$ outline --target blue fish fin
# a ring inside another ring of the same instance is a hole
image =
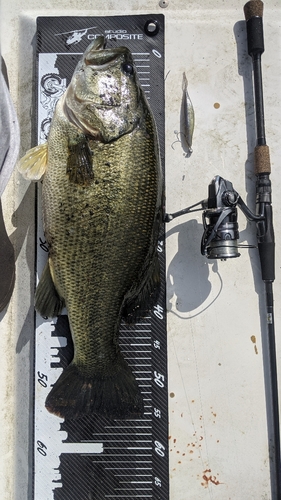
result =
[[[78,366],[73,360],[70,364],[63,372],[58,379],[47,397],[45,405],[48,411],[62,418],[69,419],[74,419],[88,415],[97,415],[109,418],[118,418],[123,419],[142,416],[143,412],[143,402],[139,388],[131,370],[120,352],[115,361],[110,364],[106,370],[100,371],[93,369],[91,373],[82,366]]]
[[[27,152],[20,160],[18,165],[18,169],[25,179],[30,180],[37,181],[41,179],[44,174],[47,167],[48,153],[48,147],[47,143],[40,145],[35,147],[27,151]]]
[[[51,275],[50,264],[49,259],[46,264],[36,290],[35,297],[35,307],[38,312],[44,317],[53,317],[58,316],[61,312],[64,306],[64,301],[58,293]]]

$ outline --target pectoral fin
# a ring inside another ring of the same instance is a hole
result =
[[[30,180],[37,181],[41,179],[45,172],[47,166],[48,148],[47,143],[40,145],[35,147],[27,151],[27,152],[21,159],[18,166],[18,169],[25,179]]]
[[[70,144],[68,145],[69,153],[67,163],[67,173],[71,182],[82,185],[89,185],[92,181],[94,176],[93,173],[93,165],[92,167],[93,160],[91,150],[90,150],[87,138],[85,136],[81,136],[80,140],[76,143]]]

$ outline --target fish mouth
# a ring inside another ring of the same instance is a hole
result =
[[[94,70],[101,70],[101,71],[109,68],[110,67],[115,65],[119,58],[122,53],[115,55],[117,54],[108,53],[104,54],[95,53],[92,57],[84,60],[85,64],[90,66]]]
[[[84,54],[83,60],[86,66],[89,65],[96,70],[103,70],[115,64],[120,57],[121,56],[125,56],[126,60],[130,56],[130,52],[128,48],[124,47],[118,47],[106,49],[105,47],[106,43],[104,36],[100,36],[88,47]]]

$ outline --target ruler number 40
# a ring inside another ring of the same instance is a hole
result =
[[[154,314],[158,319],[163,320],[164,316],[163,311],[164,313],[164,308],[158,304],[155,306],[154,307],[153,312]]]

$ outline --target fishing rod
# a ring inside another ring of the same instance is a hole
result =
[[[275,487],[274,498],[281,500],[280,457],[280,430],[279,415],[277,369],[275,339],[273,299],[273,284],[275,277],[275,246],[273,224],[270,175],[271,171],[269,148],[266,144],[264,116],[263,91],[262,80],[261,55],[264,51],[263,20],[263,2],[259,0],[251,0],[244,5],[244,9],[247,31],[248,53],[252,58],[254,81],[254,86],[256,121],[256,129],[257,141],[254,153],[256,181],[256,210],[258,214],[264,216],[264,220],[257,223],[257,237],[262,277],[265,284],[267,321],[268,345],[270,380],[270,397],[269,403],[271,412],[273,439],[273,445],[270,450],[274,474],[272,478]]]
[[[239,256],[238,248],[252,247],[252,245],[238,245],[239,234],[237,218],[237,207],[239,207],[248,220],[256,222],[257,244],[260,261],[262,279],[265,285],[267,329],[267,345],[263,355],[268,357],[269,371],[269,390],[266,394],[268,417],[269,453],[271,464],[271,483],[273,500],[281,500],[280,438],[277,368],[275,338],[273,299],[273,283],[275,279],[275,247],[273,223],[270,174],[271,170],[269,148],[266,144],[264,114],[261,56],[264,51],[263,22],[263,2],[259,0],[249,0],[244,7],[247,31],[248,53],[252,57],[254,80],[254,86],[257,142],[254,152],[256,183],[256,213],[251,212],[240,196],[234,189],[231,182],[216,175],[209,185],[208,199],[199,202],[189,207],[172,214],[166,214],[164,222],[169,222],[179,216],[203,209],[203,222],[204,232],[201,242],[201,253],[208,258],[225,260]]]

